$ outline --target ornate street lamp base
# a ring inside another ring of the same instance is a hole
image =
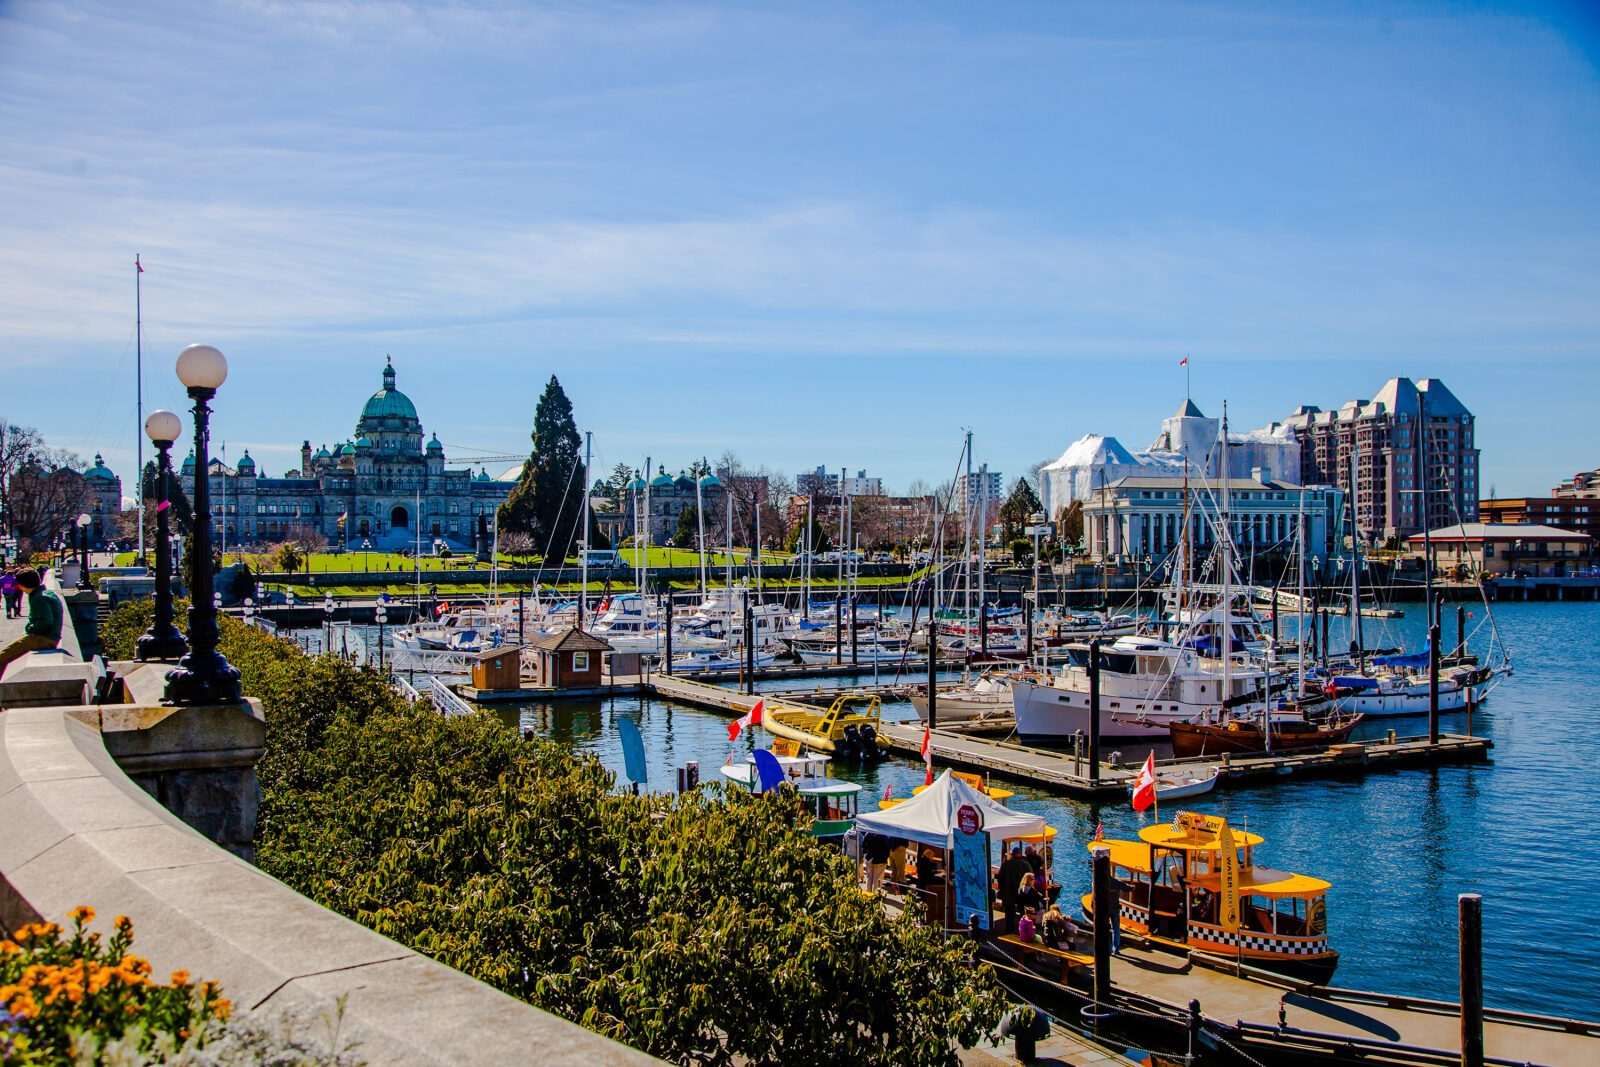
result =
[[[136,640],[136,659],[140,661],[163,661],[178,660],[188,654],[189,647],[184,635],[169,623],[164,633],[157,632],[154,626]]]
[[[221,654],[214,650],[200,662],[195,662],[196,656],[192,653],[184,658],[174,670],[167,672],[164,696],[164,703],[179,705],[216,705],[238,703],[243,699],[239,670],[229,664]]]

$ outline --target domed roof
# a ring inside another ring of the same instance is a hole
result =
[[[328,450],[325,444],[315,453],[314,459],[327,459],[332,458],[332,454]]]
[[[102,453],[96,453],[94,465],[85,472],[85,477],[109,480],[115,480],[115,475],[104,464]]]
[[[247,471],[254,472],[256,468],[256,463],[246,450],[237,465],[237,470],[241,473]]]
[[[698,484],[702,489],[715,488],[722,486],[720,481],[714,474],[708,473],[699,478]]]
[[[442,444],[435,433],[427,445],[427,451],[430,453],[443,453],[443,448]]]
[[[665,473],[664,466],[658,468],[659,473],[650,482],[650,487],[655,488],[664,487],[669,488],[673,486],[673,479]]]
[[[489,482],[493,480],[484,468],[481,468],[476,480],[480,482]]]
[[[626,489],[631,492],[637,492],[642,491],[647,488],[647,484],[641,474],[636,471],[634,478],[627,483]]]
[[[182,473],[193,473],[196,465],[195,456],[191,450],[184,460],[181,466]]]
[[[412,401],[405,395],[395,388],[395,372],[391,362],[386,365],[383,372],[383,387],[367,400],[362,410],[361,419],[401,418],[415,421],[418,417]]]
[[[372,443],[364,436],[356,438],[355,445],[355,450],[367,450],[373,447]]]
[[[354,456],[356,450],[353,442],[347,442],[338,450],[340,455],[347,455]]]

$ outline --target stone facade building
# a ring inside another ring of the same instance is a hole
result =
[[[681,513],[702,501],[705,509],[705,528],[708,540],[721,537],[725,528],[725,486],[715,474],[705,474],[697,481],[682,470],[677,476],[667,475],[663,464],[647,483],[642,474],[636,474],[625,490],[619,503],[621,538],[632,538],[636,530],[642,528],[638,520],[638,514],[648,515],[649,542],[657,547],[669,544],[677,529]]]
[[[491,478],[486,470],[447,469],[444,448],[436,434],[424,444],[422,426],[412,400],[397,390],[395,368],[390,364],[384,367],[381,388],[363,404],[353,438],[335,447],[312,450],[309,440],[302,443],[299,469],[276,478],[259,474],[256,462],[246,451],[233,468],[213,458],[210,473],[214,531],[229,544],[262,544],[283,540],[301,526],[319,531],[334,544],[354,548],[368,540],[375,550],[414,547],[420,538],[424,552],[441,540],[456,550],[471,550],[481,516],[487,522],[512,490],[515,482]],[[191,454],[180,469],[183,486],[192,499],[195,465]]]

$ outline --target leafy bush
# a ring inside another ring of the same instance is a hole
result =
[[[95,916],[92,908],[80,907],[69,913],[73,925],[69,935],[54,923],[29,924],[16,932],[13,940],[0,940],[0,1063],[48,1062],[67,1059],[82,1036],[91,1033],[103,1040],[119,1038],[131,1030],[138,1048],[149,1048],[158,1030],[186,1039],[213,1020],[226,1021],[232,1008],[213,982],[192,983],[187,971],[174,972],[166,985],[151,981],[149,962],[128,952],[133,939],[132,924],[126,917],[117,917],[109,942],[85,929]]]
[[[795,796],[704,788],[683,796],[627,796],[600,764],[546,740],[524,741],[491,716],[446,718],[401,698],[383,676],[332,657],[308,658],[290,643],[224,618],[222,649],[267,710],[267,750],[257,769],[262,788],[257,856],[263,869],[336,911],[496,987],[664,1059],[698,1063],[955,1063],[955,1045],[971,1046],[992,1030],[1006,1006],[988,971],[973,965],[971,945],[923,927],[912,914],[891,919],[857,881],[854,865],[804,832],[805,816]],[[117,616],[141,614],[135,604],[114,612],[109,629],[137,634],[148,623]]]

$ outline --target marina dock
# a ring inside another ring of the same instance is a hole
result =
[[[1336,745],[1323,752],[1247,755],[1223,755],[1217,758],[1157,761],[1159,769],[1207,777],[1215,767],[1220,773],[1219,785],[1234,787],[1281,782],[1288,778],[1312,778],[1353,775],[1419,765],[1487,761],[1493,744],[1486,738],[1442,734],[1436,744],[1423,737],[1398,737],[1391,734],[1385,738]],[[1138,767],[1102,759],[1099,776],[1090,777],[1087,756],[979,736],[940,727],[932,732],[933,758],[942,765],[1001,778],[1084,799],[1102,799],[1125,795]],[[735,716],[745,714],[758,698],[767,700],[770,710],[806,707],[772,693],[748,695],[729,688],[687,678],[651,674],[644,686],[655,695]],[[893,753],[919,759],[924,730],[920,724],[884,722],[878,728],[879,736]]]
[[[1460,1010],[1457,1004],[1400,996],[1309,985],[1247,968],[1237,975],[1229,963],[1196,953],[1186,958],[1138,945],[1136,938],[1127,938],[1111,965],[1114,998],[1130,1005],[1147,998],[1180,1012],[1197,1000],[1202,1014],[1220,1028],[1234,1030],[1229,1040],[1259,1059],[1278,1063],[1285,1054],[1306,1060],[1323,1058],[1376,1063],[1458,1063],[1461,1038]],[[1595,1062],[1600,1056],[1600,1024],[1486,1008],[1484,1014],[1485,1063],[1562,1065]]]

